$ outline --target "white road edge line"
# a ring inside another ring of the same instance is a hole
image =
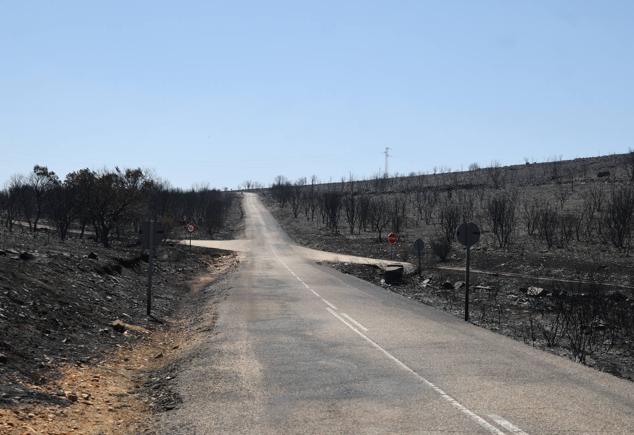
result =
[[[345,313],[342,312],[341,315],[347,319],[365,332],[368,332],[368,328],[367,328],[357,321]]]
[[[521,435],[528,435],[528,434],[507,420],[499,416],[494,414],[490,414],[489,417],[499,425],[504,428],[510,431],[511,433]]]
[[[338,310],[336,309],[338,308],[324,298],[322,297],[321,296],[322,301],[328,305],[328,306],[334,310]],[[327,309],[329,309],[328,307]]]
[[[498,435],[507,435],[501,431],[481,417],[473,412],[457,401],[440,388],[420,375],[364,334],[331,309],[326,308],[330,313],[386,356],[402,368],[413,375],[440,395],[441,397],[489,432]]]

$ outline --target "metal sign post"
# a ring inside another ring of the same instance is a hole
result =
[[[152,280],[154,265],[154,259],[156,248],[160,244],[164,234],[163,228],[152,220],[143,222],[141,227],[142,243],[142,248],[148,250],[149,255],[148,278],[146,296],[146,313],[149,317],[151,315],[152,301]]]
[[[186,225],[186,231],[188,232],[189,236],[189,243],[190,249],[191,251],[192,243],[192,235],[195,230],[196,230],[196,226],[192,223],[190,223]]]
[[[419,238],[414,243],[414,248],[418,258],[418,274],[420,277],[422,271],[421,260],[423,254],[424,244],[423,240]]]
[[[468,223],[464,223],[459,226],[457,230],[457,237],[461,244],[465,245],[466,251],[465,285],[465,321],[469,321],[469,287],[470,265],[470,248],[480,240],[480,231],[477,225],[471,222]]]
[[[150,221],[149,224],[148,234],[149,240],[148,244],[149,246],[149,257],[148,280],[146,299],[147,303],[146,308],[146,313],[149,317],[151,313],[152,295],[152,277],[154,265],[153,263],[154,253],[154,243],[153,239],[154,231],[154,221]]]
[[[387,237],[387,240],[391,248],[390,253],[391,251],[391,258],[394,260],[396,247],[395,246],[398,240],[398,237],[396,233],[392,232],[390,232]]]
[[[470,246],[466,246],[466,257],[465,280],[465,311],[464,309],[465,317],[465,321],[469,321],[469,291],[470,285],[469,281],[470,275]]]

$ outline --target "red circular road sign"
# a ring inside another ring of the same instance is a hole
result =
[[[196,228],[195,225],[190,223],[191,224],[187,224],[186,227],[187,232],[192,233],[194,232]]]
[[[388,234],[387,239],[388,243],[391,245],[397,244],[396,243],[399,237],[394,233],[392,232]]]

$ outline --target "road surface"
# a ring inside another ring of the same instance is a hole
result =
[[[245,194],[246,238],[252,246],[244,251],[240,269],[228,279],[228,297],[218,305],[217,326],[179,373],[177,389],[184,401],[181,407],[165,414],[159,426],[164,433],[441,433],[544,434],[567,433],[632,433],[634,429],[634,384],[630,383],[501,336],[348,275],[317,265],[300,253],[254,194]]]

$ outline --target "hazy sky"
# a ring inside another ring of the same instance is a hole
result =
[[[134,166],[150,167],[179,187],[199,182],[232,187],[249,178],[268,183],[279,173],[292,178],[316,173],[322,180],[338,179],[343,175],[370,176],[383,166],[383,147],[392,147],[391,169],[402,173],[425,171],[437,167],[465,168],[472,162],[519,163],[525,158],[541,160],[554,156],[572,157],[622,152],[634,146],[634,1],[450,1],[198,1],[0,1],[0,184],[15,172],[26,172],[39,162],[62,174],[81,167]]]

